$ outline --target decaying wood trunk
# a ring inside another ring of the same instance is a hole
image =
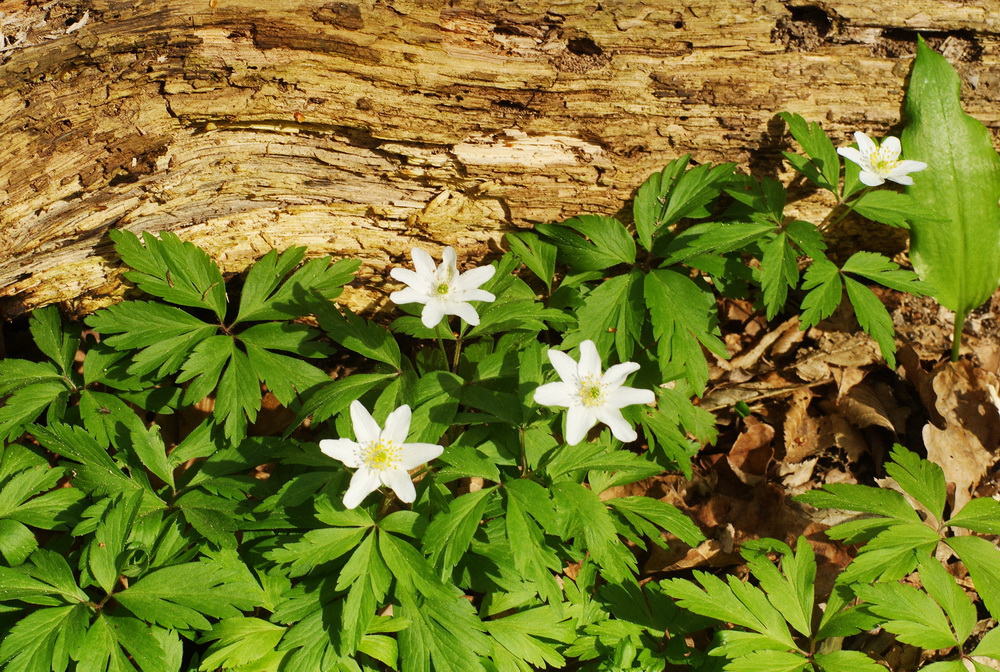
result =
[[[966,108],[995,131],[1000,127],[1000,6],[998,0],[555,0],[0,0],[0,298],[7,317],[56,300],[77,311],[88,310],[121,291],[107,230],[170,230],[208,249],[234,272],[272,248],[306,244],[312,253],[361,257],[364,277],[377,279],[415,243],[456,245],[473,258],[496,249],[503,230],[590,212],[616,213],[647,174],[685,152],[700,162],[736,161],[760,175],[780,172],[780,151],[788,146],[775,112],[793,110],[822,123],[843,145],[857,128],[883,135],[899,118],[903,87],[918,30],[964,74]],[[354,292],[355,306],[381,300],[379,294]],[[808,212],[816,195],[794,205]]]

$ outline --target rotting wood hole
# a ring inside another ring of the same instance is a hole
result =
[[[591,39],[586,37],[576,37],[568,40],[567,47],[568,51],[578,55],[599,56],[603,54],[603,49]]]
[[[787,48],[794,48],[807,51],[815,49],[825,42],[834,25],[834,21],[828,12],[819,6],[810,5],[788,7],[789,16],[780,18],[777,22],[771,34],[771,41],[778,44],[782,44]]]
[[[923,36],[929,47],[943,54],[949,61],[966,62],[977,62],[981,60],[983,48],[975,33],[968,30],[960,30],[944,32],[920,31],[902,28],[887,28],[882,31],[877,43],[873,47],[873,55],[892,58],[915,55],[918,34]]]

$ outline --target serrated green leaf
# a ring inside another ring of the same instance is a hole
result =
[[[885,668],[877,663],[867,655],[859,651],[838,650],[825,653],[815,653],[813,659],[822,672],[884,672]]]
[[[594,215],[585,215],[557,224],[538,224],[536,230],[554,243],[558,250],[559,258],[575,271],[590,271],[603,270],[622,263],[631,263],[635,257],[635,246],[631,237],[620,222],[610,217]]]
[[[125,546],[133,527],[142,502],[142,491],[138,490],[126,495],[119,495],[105,511],[95,533],[94,541],[88,548],[88,567],[96,582],[107,594],[111,594],[118,580],[125,563]]]
[[[664,265],[672,265],[686,261],[698,255],[707,254],[725,254],[742,249],[775,230],[773,223],[747,222],[706,222],[693,226],[677,236],[670,244],[671,251],[664,261]]]
[[[896,264],[880,254],[864,251],[853,254],[842,267],[843,272],[855,274],[896,290],[907,292],[917,295],[923,295],[928,293],[925,284],[921,282],[913,272],[902,269]]]
[[[895,583],[878,583],[871,585],[856,585],[853,589],[859,597],[869,603],[868,609],[885,620],[881,626],[895,634],[900,641],[927,649],[944,649],[960,645],[950,627],[941,608],[931,597],[912,586]]]
[[[763,670],[770,672],[796,672],[810,668],[812,664],[802,653],[772,650],[763,650],[750,653],[727,664],[725,668],[726,672],[759,672]]]
[[[562,481],[551,486],[554,498],[559,503],[558,510],[563,518],[562,522],[564,537],[582,535],[588,551],[611,582],[623,582],[632,577],[636,570],[636,559],[618,539],[613,519],[605,504],[595,492],[578,483]]]
[[[811,166],[796,166],[804,175],[819,186],[837,194],[839,190],[840,170],[840,160],[832,143],[819,124],[815,122],[808,122],[797,113],[782,112],[777,115],[789,125],[789,131],[809,158]]]
[[[66,380],[52,364],[47,362],[33,362],[17,359],[2,359],[0,363],[0,397],[8,395],[17,390],[26,386],[45,383],[58,383]]]
[[[947,225],[946,221],[925,208],[909,194],[880,189],[865,192],[852,203],[853,209],[866,218],[892,227],[909,228],[909,221],[922,220],[926,222],[936,222],[940,225]]]
[[[240,307],[237,322],[242,321],[260,311],[264,311],[269,297],[291,271],[305,258],[306,247],[292,247],[280,253],[274,249],[270,250],[267,254],[252,265],[247,273],[240,297]]]
[[[568,615],[558,613],[549,604],[485,622],[487,630],[498,646],[502,647],[513,656],[537,669],[548,667],[560,668],[566,663],[565,659],[552,644],[545,640],[566,644],[574,640],[576,632],[573,624],[567,621]]]
[[[179,305],[212,310],[220,321],[224,319],[226,310],[226,292],[221,272],[216,264],[203,250],[191,243],[181,241],[176,234],[163,230],[157,238],[149,232],[143,232],[141,242],[137,236],[125,231],[112,229],[109,233],[122,260],[135,270],[124,275],[146,293]]]
[[[291,259],[301,260],[302,249],[287,250],[280,258],[269,255],[253,266],[248,274],[248,284],[253,274],[252,294],[247,295],[245,287],[237,318],[232,325],[249,321],[282,320],[320,313],[330,302],[341,294],[343,286],[352,280],[361,262],[353,259],[344,259],[334,262],[330,256],[309,260],[282,282],[275,282],[286,274]],[[254,271],[259,264],[263,265],[259,273]]]
[[[431,521],[424,536],[424,548],[432,562],[447,572],[451,572],[468,549],[473,536],[479,527],[485,510],[496,487],[491,487],[468,493],[453,500],[445,511],[439,512]]]
[[[69,378],[72,374],[72,367],[75,355],[80,342],[79,328],[75,325],[65,329],[56,306],[51,305],[33,310],[29,319],[29,328],[36,344],[40,350],[56,364],[63,375]]]
[[[823,488],[796,496],[795,500],[807,503],[818,508],[827,508],[868,513],[896,519],[902,522],[920,522],[920,517],[907,502],[901,493],[890,490],[852,484],[843,484],[833,483],[824,485]]]
[[[689,546],[694,547],[706,539],[700,529],[692,522],[690,518],[675,507],[665,502],[647,497],[628,496],[614,498],[607,500],[607,504],[624,514],[633,514],[649,521],[666,531],[676,536]]]
[[[811,636],[814,599],[816,568],[815,556],[811,547],[806,538],[799,536],[794,554],[785,544],[780,544],[781,548],[775,548],[763,540],[755,545],[748,544],[744,546],[743,554],[747,561],[748,567],[760,586],[767,594],[768,600],[774,608],[781,612],[790,625],[803,635]],[[780,572],[763,552],[769,550],[781,550],[782,556]]]
[[[918,562],[920,580],[926,592],[943,608],[951,623],[958,642],[963,643],[970,636],[977,621],[976,609],[963,590],[956,581],[941,565],[935,558],[922,558]]]
[[[878,580],[893,580],[901,578],[912,572],[915,568],[919,557],[930,554],[940,541],[939,534],[923,523],[897,523],[876,535],[864,546],[859,554],[841,575],[840,580],[851,582],[870,582]],[[827,533],[832,539],[840,536],[834,527]]]
[[[585,298],[582,306],[577,309],[578,328],[565,339],[564,346],[575,347],[585,340],[593,340],[600,353],[610,353],[613,344],[620,361],[626,361],[631,357],[640,338],[645,315],[643,303],[643,274],[638,270],[608,279],[592,290]]]
[[[790,244],[786,234],[782,233],[761,247],[763,252],[760,262],[760,278],[767,318],[772,319],[783,308],[789,289],[794,289],[798,283],[799,279],[797,264],[797,254]]]
[[[1000,552],[994,543],[980,537],[971,536],[947,537],[944,542],[953,549],[968,569],[970,577],[983,603],[994,618],[1000,617]]]
[[[925,460],[898,444],[894,444],[891,456],[892,460],[885,465],[886,472],[909,494],[922,504],[937,521],[941,521],[946,500],[947,491],[944,473],[940,466],[928,460]]]
[[[278,643],[285,632],[285,628],[257,618],[247,617],[237,617],[216,622],[209,631],[205,633],[199,643],[213,642],[203,658],[199,669],[203,672],[211,672],[219,668],[230,669],[255,661],[276,648]]]
[[[82,428],[59,423],[49,423],[47,427],[33,425],[31,429],[32,433],[42,446],[63,457],[78,462],[81,466],[75,468],[74,483],[85,489],[94,489],[103,494],[115,494],[122,491],[143,487],[124,473],[104,448],[89,434]]]
[[[970,655],[975,656],[985,656],[1000,660],[1000,627],[994,627],[984,635]]]
[[[221,377],[218,387],[214,412],[217,422],[223,425],[226,437],[230,439],[240,439],[245,436],[247,423],[255,420],[260,407],[262,395],[257,376],[247,356],[238,349],[234,349],[229,363]]]
[[[543,241],[534,233],[522,232],[515,233],[510,232],[505,235],[511,250],[520,260],[530,270],[545,283],[547,289],[551,292],[553,279],[555,271],[555,265],[557,250],[556,246]]]
[[[325,372],[303,360],[271,352],[248,344],[246,352],[251,366],[256,375],[274,395],[280,403],[286,406],[291,405],[297,396],[303,395],[329,381],[329,377]]]
[[[52,488],[63,474],[63,470],[59,468],[50,468],[46,465],[34,465],[16,473],[0,485],[0,519],[13,516],[28,499],[37,494]]]
[[[332,527],[309,531],[298,541],[273,550],[268,553],[268,558],[276,563],[290,565],[289,575],[295,577],[304,575],[315,567],[332,561],[353,550],[369,530],[365,527]]]
[[[88,597],[78,586],[76,579],[65,558],[57,553],[43,549],[37,549],[30,556],[27,564],[23,564],[16,570],[0,566],[0,602],[17,599],[34,604],[60,604],[50,599],[40,600],[41,596],[59,595],[62,602],[83,603],[90,601]]]
[[[800,220],[796,220],[785,225],[785,232],[790,240],[806,255],[817,261],[825,259],[825,251],[827,247],[822,233],[814,223]]]
[[[89,611],[82,603],[77,605],[45,608],[32,611],[17,622],[0,644],[0,664],[4,665],[5,672],[47,672],[51,670],[62,672],[67,669],[70,654],[76,651],[84,637]]]
[[[528,516],[528,512],[541,516],[546,509],[551,513],[552,505],[547,500],[542,507],[527,508],[531,502],[524,495],[530,490],[526,488],[507,488],[506,508],[507,514],[504,519],[506,535],[516,569],[538,594],[541,599],[553,604],[561,601],[561,592],[553,573],[561,570],[561,564],[555,553],[545,542],[543,534],[537,523]]]
[[[392,334],[376,322],[366,320],[345,309],[342,315],[334,309],[318,312],[318,320],[321,327],[339,345],[371,359],[391,365],[397,369],[401,369],[401,356],[399,346]]]
[[[947,525],[960,527],[984,534],[1000,534],[1000,502],[991,498],[975,498],[968,502],[957,514],[947,521]]]
[[[57,402],[68,394],[67,384],[61,379],[57,381],[37,383],[21,387],[8,397],[0,408],[0,441],[11,441],[18,438],[29,424],[35,421],[44,410]]]
[[[910,77],[904,104],[906,123],[902,133],[902,144],[906,158],[924,161],[929,166],[914,178],[915,185],[906,188],[907,193],[923,207],[944,218],[945,222],[916,219],[911,224],[911,256],[918,274],[935,288],[935,298],[962,318],[993,295],[1000,278],[1000,159],[989,131],[979,122],[963,112],[960,100],[961,81],[953,67],[918,36],[917,54]]]
[[[890,369],[895,369],[896,365],[895,354],[894,328],[891,317],[884,305],[871,290],[852,278],[844,276],[843,278],[848,297],[854,309],[855,314],[861,327],[877,342],[881,353]]]
[[[804,275],[802,289],[809,291],[802,301],[801,327],[805,329],[814,326],[831,315],[841,303],[843,294],[843,285],[839,271],[833,263],[824,259],[815,261],[808,268]]]
[[[160,432],[160,426],[154,425],[146,429],[141,426],[131,428],[129,432],[131,450],[148,470],[162,481],[174,488],[174,479],[172,467],[167,460],[166,447]]]
[[[300,424],[306,418],[312,415],[314,423],[319,423],[341,412],[349,406],[351,402],[357,399],[380,384],[394,378],[397,374],[355,374],[344,378],[332,381],[328,384],[314,389],[309,397],[303,404],[296,418],[289,431]]]
[[[33,551],[39,547],[34,532],[20,522],[10,519],[0,519],[0,553],[10,566],[17,566],[23,563]],[[3,579],[0,577],[0,601],[5,593],[3,586]]]

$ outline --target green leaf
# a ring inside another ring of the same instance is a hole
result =
[[[815,122],[808,122],[796,113],[783,112],[778,114],[788,125],[789,131],[809,158],[809,163],[793,160],[795,156],[785,152],[785,157],[812,182],[836,194],[839,192],[840,170],[840,159],[832,143],[819,124]]]
[[[174,488],[174,481],[173,470],[168,461],[165,444],[161,435],[159,425],[153,425],[147,430],[140,426],[132,427],[129,432],[131,449],[147,469],[161,480]]]
[[[31,314],[29,320],[29,328],[36,344],[40,350],[56,364],[63,375],[67,377],[71,377],[75,354],[80,343],[79,328],[74,326],[68,330],[64,329],[58,310],[55,306],[50,305],[34,310]]]
[[[619,582],[631,579],[636,570],[636,561],[634,556],[619,540],[613,519],[607,507],[596,492],[578,483],[562,481],[551,486],[552,492],[562,518],[564,537],[582,535],[588,551],[611,582]]]
[[[293,577],[305,575],[314,568],[338,558],[351,551],[357,546],[368,531],[368,527],[332,527],[308,531],[301,540],[270,551],[266,557],[277,563],[290,565],[289,575]]]
[[[646,275],[644,283],[644,295],[651,319],[661,371],[666,379],[684,375],[696,391],[703,390],[708,380],[708,366],[701,349],[701,345],[724,360],[730,357],[720,338],[715,298],[712,293],[703,289],[687,276],[670,270],[655,270]]]
[[[672,251],[665,260],[665,265],[672,265],[683,262],[701,254],[724,254],[741,250],[775,230],[774,224],[765,222],[706,222],[693,226],[677,236],[670,246]]]
[[[892,449],[891,460],[885,467],[888,474],[909,494],[922,504],[937,521],[941,521],[946,500],[947,491],[944,473],[940,466],[928,460],[924,460],[899,444],[895,444]],[[999,508],[1000,503],[994,502]]]
[[[432,562],[446,571],[452,572],[471,544],[473,536],[478,529],[485,510],[496,487],[491,487],[462,495],[451,502],[446,510],[439,513],[433,518],[424,535],[424,548]]]
[[[971,536],[947,537],[944,542],[953,549],[961,560],[965,564],[976,590],[987,609],[994,618],[1000,618],[1000,552],[994,543],[980,537]]]
[[[101,612],[91,626],[80,650],[77,672],[133,672],[135,668],[130,660],[134,660],[143,672],[175,672],[180,669],[182,650],[181,642],[174,632],[152,627],[134,618],[119,616],[109,616]]]
[[[782,233],[773,240],[762,246],[763,253],[760,263],[760,279],[763,290],[763,296],[767,315],[767,319],[771,319],[780,312],[786,300],[789,288],[794,289],[799,280],[796,251],[791,246],[786,235]]]
[[[960,645],[950,627],[940,606],[928,595],[912,586],[895,583],[878,583],[871,585],[857,585],[852,588],[859,597],[869,603],[868,609],[885,620],[881,626],[895,634],[901,642],[928,649],[944,649]]]
[[[401,356],[399,346],[392,334],[378,323],[360,318],[345,307],[343,315],[333,309],[323,311],[317,314],[320,325],[335,342],[344,347],[371,359],[388,364],[397,369],[401,369]]]
[[[816,568],[815,555],[806,538],[799,536],[794,554],[784,543],[774,544],[768,539],[744,545],[743,553],[751,572],[767,595],[771,605],[784,615],[785,619],[801,634],[808,637],[812,634],[812,629]],[[765,553],[774,550],[782,551],[781,572],[777,569]]]
[[[930,555],[940,540],[938,533],[922,523],[897,523],[882,531],[871,539],[862,549],[860,553],[841,575],[840,580],[850,582],[870,582],[878,580],[892,580],[900,578],[912,572],[921,556]],[[840,535],[838,528],[831,528],[827,535],[837,539]]]
[[[857,281],[847,276],[843,277],[848,297],[851,302],[860,325],[878,344],[882,355],[890,369],[896,369],[895,351],[894,330],[892,319],[884,305],[872,291]]]
[[[11,441],[17,439],[29,424],[35,421],[44,410],[68,394],[66,382],[61,379],[58,381],[42,382],[22,387],[9,396],[0,408],[0,441]]]
[[[251,268],[241,297],[239,314],[233,325],[250,321],[281,320],[317,314],[326,309],[330,301],[341,295],[343,286],[352,280],[361,263],[354,259],[344,259],[334,262],[330,256],[309,260],[285,280],[281,282],[293,259],[298,263],[304,252],[304,248],[293,248],[284,252],[280,258],[272,251]]]
[[[826,259],[824,252],[827,248],[823,235],[816,225],[810,222],[799,220],[795,220],[785,225],[785,233],[801,250],[806,255],[817,261]]]
[[[107,594],[111,594],[124,566],[126,543],[132,530],[142,502],[142,491],[135,491],[128,495],[119,495],[105,511],[101,521],[98,525],[94,538],[88,549],[88,565],[92,575],[99,585]]]
[[[39,548],[34,532],[18,521],[9,519],[0,519],[0,553],[9,565],[14,566],[22,564],[32,552]],[[0,578],[0,600],[4,593],[2,585],[3,581]]]
[[[242,439],[246,433],[247,420],[253,423],[260,408],[262,394],[257,376],[247,356],[241,351],[234,349],[229,363],[219,382],[214,413],[218,422],[224,425],[225,436],[230,439]]]
[[[614,277],[604,281],[587,295],[582,306],[578,310],[578,329],[567,337],[564,346],[573,347],[588,339],[595,342],[600,353],[608,353],[614,343],[619,361],[627,361],[633,353],[636,345],[640,340],[645,314],[642,295],[643,287],[643,274],[636,269],[627,274]]]
[[[926,209],[915,199],[911,195],[882,189],[866,192],[853,202],[854,210],[868,219],[894,227],[909,228],[909,222],[920,220],[927,222],[935,221],[940,225],[946,225],[945,221]]]
[[[796,496],[795,500],[807,503],[818,508],[826,508],[867,513],[893,518],[903,522],[920,522],[920,517],[907,502],[902,494],[891,490],[852,484],[842,484],[834,483],[824,485],[823,488]]]
[[[38,609],[26,615],[17,622],[0,644],[0,664],[4,665],[5,672],[46,672],[50,670],[65,671],[71,654],[77,650],[83,640],[89,611],[83,604]]]
[[[958,584],[954,578],[946,571],[936,559],[923,557],[918,562],[920,580],[926,591],[938,604],[942,606],[950,621],[959,643],[963,643],[970,636],[977,621],[977,616],[975,608],[963,589]]]
[[[634,262],[636,253],[634,241],[622,224],[617,220],[611,217],[597,215],[583,215],[558,224],[538,224],[536,230],[554,242],[558,250],[560,258],[575,271],[588,271],[603,270],[619,264]]]
[[[354,374],[343,378],[332,381],[328,384],[315,389],[303,404],[294,422],[291,426],[289,432],[300,424],[306,418],[312,415],[314,423],[319,423],[341,412],[349,406],[352,402],[380,384],[394,378],[397,374]]]
[[[51,423],[46,427],[32,425],[31,432],[42,446],[63,457],[78,462],[81,466],[74,468],[76,472],[74,483],[86,490],[95,490],[103,494],[116,494],[121,491],[141,488],[142,486],[126,475],[102,446],[82,428],[60,423]]]
[[[130,232],[112,229],[109,233],[122,260],[136,270],[125,273],[126,278],[135,283],[142,291],[175,304],[198,308],[207,308],[213,311],[219,320],[224,320],[226,309],[226,292],[221,272],[216,264],[203,250],[191,243],[181,241],[176,234],[166,231],[160,232],[159,239],[148,232],[143,232],[141,240]]]
[[[773,650],[763,650],[750,653],[729,663],[725,668],[726,672],[759,672],[763,670],[770,672],[796,672],[810,668],[810,662],[802,653]]]
[[[299,395],[303,395],[323,384],[329,382],[329,377],[324,371],[300,359],[275,353],[248,344],[246,352],[251,366],[258,379],[262,381],[282,405],[290,406]]]
[[[202,644],[213,641],[203,658],[199,669],[203,672],[211,672],[220,668],[227,669],[236,668],[255,661],[277,648],[278,643],[285,632],[285,628],[254,617],[237,617],[218,621],[198,642]]]
[[[14,517],[18,510],[28,499],[37,494],[52,488],[63,474],[63,470],[58,468],[52,469],[45,465],[35,465],[18,472],[3,482],[0,488],[0,519],[8,517]]]
[[[805,272],[802,289],[809,291],[802,301],[801,327],[805,329],[814,326],[831,315],[842,302],[843,286],[839,271],[835,264],[825,259],[821,259],[813,262]]]
[[[495,642],[494,655],[498,654],[497,647],[502,647],[519,661],[523,661],[535,669],[542,669],[549,667],[560,669],[565,665],[565,659],[553,645],[543,640],[567,644],[575,639],[575,629],[572,623],[567,622],[568,615],[561,615],[549,604],[509,615],[502,618],[489,620],[485,623],[487,630]]]
[[[928,47],[922,38],[918,38],[917,54],[910,77],[904,104],[906,124],[901,135],[905,158],[923,161],[929,166],[914,176],[914,185],[905,189],[917,203],[947,221],[914,220],[911,224],[911,257],[919,275],[936,289],[935,298],[962,317],[987,300],[997,288],[1000,270],[1000,161],[989,130],[962,110],[960,99],[961,80],[955,70],[943,57]]]
[[[974,650],[971,652],[970,656],[985,656],[1000,660],[1000,627],[994,627],[984,635]]]
[[[544,242],[535,233],[521,232],[516,233],[510,232],[506,234],[507,242],[511,250],[520,260],[530,270],[545,283],[547,289],[551,292],[554,274],[557,249],[554,245]]]
[[[606,503],[632,521],[641,518],[649,521],[660,528],[674,535],[693,548],[706,539],[700,529],[692,522],[690,518],[675,507],[665,502],[647,497],[629,496],[609,499]]]
[[[534,517],[543,516],[547,510],[551,516],[552,505],[548,500],[548,494],[537,484],[532,484],[542,491],[541,495],[544,499],[541,506],[528,494],[537,488],[521,484],[530,482],[519,479],[515,482],[507,484],[506,515],[504,519],[507,538],[517,572],[528,582],[541,598],[552,604],[561,602],[561,590],[552,573],[561,570],[561,563],[554,552],[545,541],[543,533],[537,523],[529,515],[529,511]]]
[[[64,378],[51,363],[43,362],[33,362],[17,359],[2,359],[0,363],[0,396],[6,396],[19,389],[30,385],[46,383],[62,383],[65,389]]]
[[[234,569],[221,563],[203,560],[160,568],[131,583],[128,589],[115,594],[115,599],[140,619],[169,628],[206,630],[211,626],[206,616],[218,619],[238,617],[242,615],[241,611],[253,609],[260,589],[248,585],[243,575]]]
[[[901,269],[896,264],[880,254],[862,251],[854,254],[849,258],[842,268],[842,272],[855,274],[896,290],[918,295],[928,294],[926,285],[920,281],[913,272]]]
[[[822,672],[884,672],[886,668],[880,665],[867,655],[859,651],[836,650],[828,653],[815,653],[813,659]]]
[[[976,498],[968,502],[957,514],[947,521],[947,525],[960,527],[984,534],[1000,534],[1000,502],[991,498]]]

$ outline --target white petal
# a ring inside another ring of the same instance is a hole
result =
[[[422,311],[421,318],[423,325],[429,328],[433,328],[438,325],[446,313],[442,302],[438,301],[431,301],[427,303]]]
[[[381,433],[380,438],[402,446],[408,436],[412,415],[410,407],[404,404],[389,414],[385,421],[384,428]]]
[[[581,378],[591,376],[598,378],[601,376],[601,358],[593,341],[588,339],[584,341],[580,344],[580,361],[578,371]]]
[[[578,380],[578,363],[570,356],[564,352],[552,349],[548,349],[547,353],[549,359],[562,381],[575,385]]]
[[[379,487],[380,481],[377,473],[363,466],[355,472],[343,500],[344,506],[349,509],[355,509],[368,495]]]
[[[902,185],[906,185],[909,186],[914,184],[913,178],[906,175],[895,175],[891,173],[886,175],[886,179]]]
[[[402,502],[411,503],[415,500],[415,488],[409,475],[406,471],[398,470],[388,470],[381,472],[381,481],[394,491],[396,495]]]
[[[339,461],[348,467],[353,468],[357,468],[361,466],[362,462],[358,455],[358,450],[359,446],[356,442],[346,439],[328,439],[319,441],[319,446],[322,452],[329,457]]]
[[[426,304],[429,300],[427,294],[411,287],[391,293],[389,298],[394,303],[398,305],[413,303],[421,303]]]
[[[425,251],[419,248],[412,248],[411,255],[416,273],[428,279],[428,280],[433,276],[435,269],[435,265],[431,256]]]
[[[445,248],[443,252],[442,263],[441,265],[447,269],[453,271],[452,277],[456,277],[458,275],[457,270],[457,258],[455,250],[450,246]]]
[[[838,154],[859,165],[865,165],[865,159],[861,152],[852,147],[837,148]]]
[[[609,391],[606,405],[611,408],[619,409],[626,406],[635,405],[643,405],[651,403],[655,400],[655,395],[652,390],[641,389],[623,386]]]
[[[913,160],[905,160],[900,162],[900,164],[890,171],[889,175],[904,175],[913,172],[918,172],[926,169],[928,164],[924,162]]]
[[[400,457],[400,469],[407,470],[413,469],[430,461],[440,456],[445,449],[441,446],[436,444],[422,443],[405,443]]]
[[[394,268],[390,270],[390,276],[394,279],[407,285],[419,289],[424,289],[428,284],[428,279],[409,269],[401,268]]]
[[[589,431],[597,422],[597,415],[593,409],[580,406],[570,406],[566,415],[566,427],[565,440],[568,445],[575,445],[584,439]]]
[[[602,377],[602,383],[613,386],[617,386],[622,385],[628,376],[632,373],[640,369],[640,364],[633,362],[625,362],[609,367]]]
[[[539,386],[534,392],[533,399],[536,404],[547,406],[568,407],[574,404],[574,387],[567,383],[563,382],[553,382]]]
[[[379,441],[381,430],[370,413],[359,401],[355,400],[350,404],[350,413],[355,434],[356,439],[359,444],[365,444]]]
[[[475,301],[494,302],[496,299],[495,295],[484,290],[476,289],[471,290],[465,290],[460,293],[460,298],[465,301]]]
[[[872,187],[882,185],[885,181],[884,177],[876,173],[863,170],[859,174],[859,180],[864,184]]]
[[[615,409],[604,408],[597,411],[597,418],[611,429],[613,436],[624,443],[629,443],[636,440],[638,435],[628,422],[624,418],[619,410]]]
[[[859,131],[860,132],[855,132],[854,136],[861,154],[867,158],[874,152],[877,150],[877,146],[875,142],[864,133]]]
[[[881,142],[881,159],[888,161],[893,161],[897,159],[901,152],[901,147],[900,140],[893,136],[888,136]]]
[[[452,301],[443,304],[446,314],[454,315],[458,316],[467,322],[470,326],[475,326],[479,324],[480,320],[478,313],[468,302],[456,302]]]
[[[455,284],[457,288],[466,291],[475,289],[487,282],[495,275],[496,268],[490,265],[474,268],[460,275],[456,280]]]

